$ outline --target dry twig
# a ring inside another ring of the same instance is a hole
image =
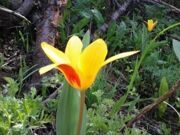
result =
[[[163,95],[154,101],[155,102],[143,108],[140,112],[135,118],[128,122],[126,126],[128,127],[132,127],[133,123],[140,119],[140,118],[146,114],[161,103],[166,100],[173,95],[173,92],[174,94],[179,87],[180,89],[180,81],[177,81],[168,92]]]
[[[180,13],[180,9],[170,4],[165,2],[166,1],[160,0],[143,0],[144,2],[155,3],[162,5],[163,5],[172,9],[172,11],[174,11],[178,13]]]
[[[24,16],[17,12],[4,7],[0,6],[0,11],[7,12],[5,13],[11,14],[19,18],[21,18],[29,23],[31,22]]]
[[[105,32],[107,29],[109,25],[112,21],[115,21],[126,12],[129,6],[132,6],[132,3],[137,1],[135,0],[127,0],[121,5],[119,5],[119,8],[111,15],[111,19],[110,22],[106,23],[105,23],[101,26],[100,31]]]
[[[52,94],[48,96],[48,98],[43,101],[43,104],[47,104],[51,99],[55,98],[58,94],[58,89],[56,89]]]

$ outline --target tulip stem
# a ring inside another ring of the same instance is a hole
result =
[[[167,31],[179,25],[180,25],[180,22],[173,24],[159,32],[155,37],[153,40],[154,41],[161,35],[165,33]]]
[[[85,91],[81,91],[83,92],[80,92],[80,107],[79,118],[77,130],[77,135],[80,135],[82,125],[83,115],[84,106],[85,98]]]

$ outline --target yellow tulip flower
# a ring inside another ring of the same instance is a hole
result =
[[[154,22],[151,18],[150,20],[149,20],[146,22],[145,22],[147,25],[148,31],[151,32],[157,24],[157,21]]]
[[[72,36],[69,40],[66,47],[65,52],[65,53],[57,49],[45,42],[42,42],[41,45],[42,48],[45,53],[53,63],[47,66],[40,68],[39,73],[43,74],[54,68],[58,69],[61,73],[62,72],[65,77],[67,81],[70,85],[78,90],[82,91],[85,90],[91,86],[95,80],[97,74],[102,67],[107,64],[115,60],[129,56],[138,52],[140,51],[134,51],[121,53],[109,58],[105,60],[107,53],[108,53],[107,46],[104,40],[100,39],[95,40],[94,42],[89,45],[83,50],[82,51],[83,46],[82,41],[76,36]]]

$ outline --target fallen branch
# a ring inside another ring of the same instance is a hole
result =
[[[62,82],[61,84],[53,93],[48,96],[48,98],[47,98],[41,103],[46,104],[50,101],[50,100],[54,98],[58,95],[58,92],[61,88],[62,90],[63,84]]]
[[[24,0],[24,1],[21,5],[16,11],[17,12],[24,16],[27,16],[29,14],[33,7],[34,6],[33,3],[34,0]]]
[[[140,118],[146,114],[154,108],[164,101],[165,101],[175,93],[178,88],[180,88],[180,81],[177,81],[168,92],[163,95],[154,101],[155,102],[143,108],[140,112],[135,118],[128,122],[126,126],[128,127],[132,127],[133,123],[140,119]]]
[[[29,24],[30,22],[26,17],[30,12],[32,9],[34,5],[33,2],[33,0],[24,0],[23,2],[18,9],[14,11],[12,10],[1,6],[0,9],[0,17],[1,15],[0,22],[0,27],[10,27],[17,23],[22,19],[28,22]]]
[[[15,16],[19,18],[21,18],[29,23],[31,22],[26,18],[26,17],[15,11],[13,11],[7,8],[0,6],[0,11],[2,11]]]
[[[115,21],[126,12],[129,6],[132,6],[132,3],[137,1],[135,0],[127,0],[121,5],[119,5],[119,8],[111,15],[111,19],[110,22],[106,23],[103,24],[100,29],[101,32],[105,32],[113,20],[114,21]]]
[[[52,94],[47,97],[49,98],[47,98],[41,103],[46,104],[52,99],[55,98],[58,94],[58,90],[62,88],[62,86],[59,87],[61,88],[56,89]]]
[[[174,11],[178,13],[180,13],[180,9],[174,6],[169,4],[164,1],[160,0],[143,0],[144,2],[155,3],[166,6],[167,7],[168,7]]]
[[[43,15],[40,19],[39,17],[40,22],[36,24],[36,31],[37,29],[36,36],[36,44],[33,59],[33,63],[39,68],[45,65],[49,64],[49,61],[42,50],[40,45],[42,41],[47,42],[52,45],[55,45],[55,41],[57,38],[58,33],[57,28],[60,19],[60,15],[62,12],[62,10],[61,10],[66,3],[66,1],[62,0],[50,0],[46,8],[45,7],[43,11],[44,13]],[[40,77],[39,73],[35,73],[32,77],[30,85],[30,87],[32,86],[37,87],[33,85],[40,83],[41,79],[41,75]],[[52,74],[48,73],[50,74],[46,74],[46,76]]]

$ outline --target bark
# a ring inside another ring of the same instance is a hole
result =
[[[171,10],[172,11],[177,13],[180,14],[180,10],[177,3],[177,7],[175,7],[175,6],[168,3],[162,0],[143,0],[143,2],[155,4],[164,5],[166,7],[170,8]]]
[[[27,16],[30,12],[33,7],[33,0],[24,0],[24,1],[21,5],[16,11],[17,12],[23,15],[23,16]]]
[[[54,45],[55,41],[55,39],[57,32],[57,28],[59,17],[59,11],[58,7],[54,5],[50,5],[46,10],[41,22],[36,25],[37,32],[36,33],[36,45],[34,55],[34,64],[37,64],[39,68],[40,67],[49,63],[47,57],[46,58],[43,51],[42,53],[42,50],[40,46],[41,42],[45,41],[52,45]]]
[[[45,55],[40,46],[41,42],[45,41],[52,45],[54,45],[58,34],[57,29],[60,17],[60,14],[64,6],[67,2],[66,0],[45,0],[39,1],[38,10],[35,10],[35,12],[32,12],[31,11],[34,6],[34,0],[24,0],[20,7],[15,10],[15,12],[14,13],[11,9],[9,12],[4,12],[0,10],[0,17],[1,15],[0,21],[0,25],[4,28],[6,28],[12,26],[18,22],[22,19],[21,15],[24,16],[28,16],[30,12],[31,12],[32,20],[32,21],[35,25],[36,29],[36,42],[34,47],[33,58],[33,64],[37,66],[36,70],[37,70],[41,67],[46,65],[50,63],[48,59]],[[41,77],[37,71],[32,77],[31,82],[26,85],[26,88],[30,88],[32,86],[40,86],[40,83]],[[20,14],[19,16],[17,15]]]
[[[138,4],[138,0],[127,0],[121,5],[119,5],[119,8],[111,15],[111,19],[110,22],[103,24],[100,29],[101,32],[105,32],[109,26],[109,23],[110,25],[112,21],[115,21],[120,17],[126,13],[129,8],[129,7],[133,7],[133,8],[135,7],[131,5],[136,5],[137,4],[138,6],[137,2]]]
[[[156,107],[161,103],[164,101],[165,101],[173,95],[180,87],[180,81],[177,81],[168,92],[161,96],[157,99],[151,104],[143,108],[140,112],[135,118],[131,120],[127,123],[127,127],[132,127],[133,123],[134,123],[144,116],[146,114]]]
[[[32,9],[34,5],[33,4],[33,0],[24,0],[24,1],[17,10],[13,11],[9,9],[10,10],[6,9],[8,10],[0,10],[0,27],[9,27],[16,24],[23,19],[27,20],[26,21],[28,20],[24,17],[27,16],[29,14]]]
[[[58,34],[57,27],[59,22],[60,16],[62,10],[61,10],[65,3],[63,4],[62,5],[62,1],[56,0],[53,2],[53,0],[51,0],[49,4],[47,6],[43,11],[44,13],[42,18],[40,18],[40,22],[36,25],[37,32],[36,30],[36,42],[35,49],[33,57],[33,61],[37,68],[38,69],[41,67],[49,64],[49,61],[47,57],[42,50],[40,45],[42,41],[43,42],[47,42],[52,45],[54,46],[55,45],[55,41]],[[30,86],[39,87],[42,76],[40,76],[38,72],[32,76],[32,80]],[[51,73],[47,74],[50,75],[51,75]]]

